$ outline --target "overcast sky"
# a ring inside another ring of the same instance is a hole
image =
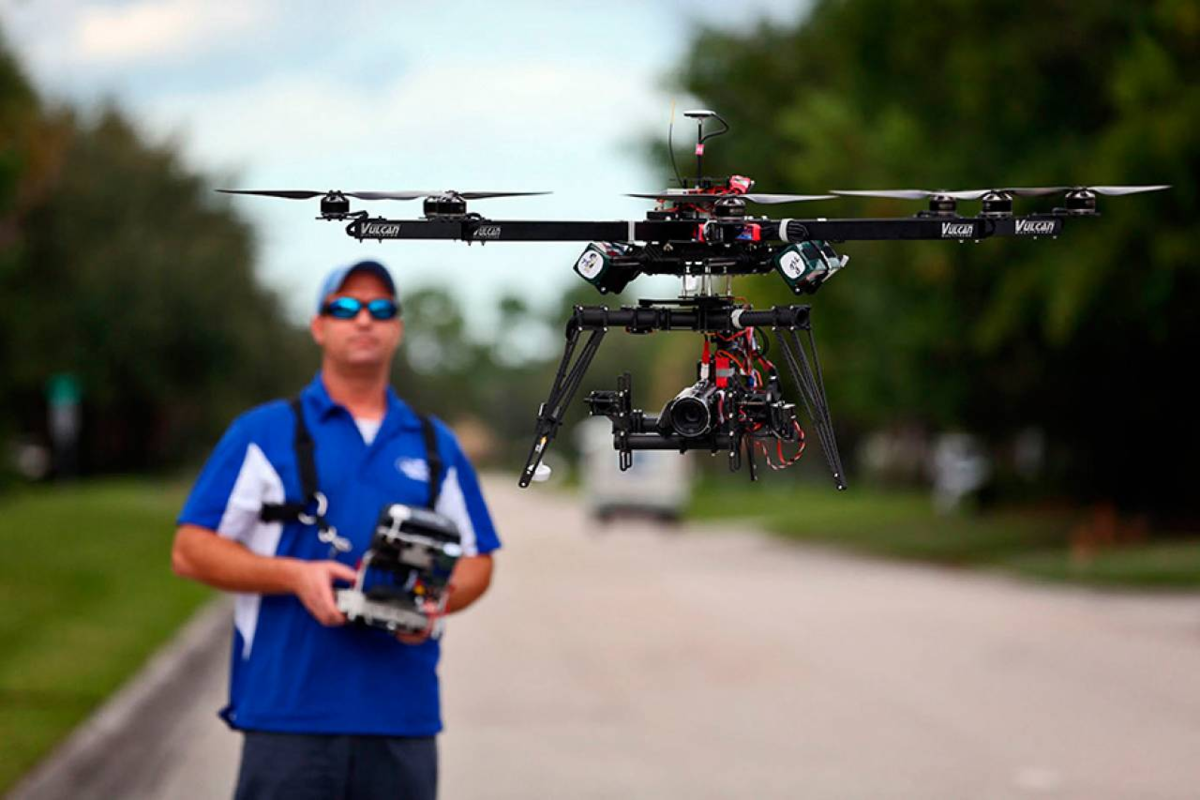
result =
[[[636,147],[649,136],[665,134],[673,99],[681,111],[694,101],[670,91],[669,73],[678,65],[698,22],[743,29],[762,17],[781,23],[794,20],[805,0],[688,0],[580,2],[369,2],[338,4],[276,0],[85,2],[58,0],[0,0],[4,31],[43,96],[87,106],[113,98],[153,137],[177,139],[190,164],[220,178],[220,184],[247,188],[553,190],[554,196],[480,201],[471,208],[494,218],[640,219],[648,205],[621,193],[659,189],[659,174]],[[583,244],[495,244],[484,249],[452,242],[358,244],[338,224],[315,222],[316,203],[243,197],[234,203],[259,229],[262,276],[285,293],[297,318],[310,314],[316,287],[330,266],[370,255],[392,266],[402,287],[438,283],[451,285],[465,303],[490,306],[489,297],[508,289],[544,306],[575,279],[571,267]],[[396,218],[416,218],[421,208],[415,203],[372,203],[369,209]],[[674,284],[644,284],[642,294],[661,294]]]

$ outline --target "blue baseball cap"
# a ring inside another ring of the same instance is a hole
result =
[[[392,296],[396,297],[395,283],[386,267],[374,260],[363,260],[353,264],[334,268],[326,277],[322,283],[317,299],[317,314],[321,313],[327,297],[339,291],[349,276],[359,272],[365,272],[373,275],[380,279]]]

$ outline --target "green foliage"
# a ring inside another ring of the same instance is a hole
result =
[[[850,267],[816,297],[813,310],[833,407],[851,431],[906,420],[937,427],[963,426],[1000,441],[1027,424],[1043,427],[1052,439],[1056,485],[1083,498],[1111,497],[1131,507],[1196,509],[1185,470],[1152,468],[1161,443],[1171,441],[1185,453],[1200,446],[1200,428],[1177,382],[1200,336],[1200,275],[1196,268],[1200,148],[1200,4],[1182,1],[1013,4],[959,0],[824,0],[792,30],[763,26],[746,35],[704,30],[678,73],[681,85],[727,116],[734,130],[708,150],[712,174],[752,174],[764,191],[819,191],[831,188],[965,188],[1005,185],[1171,183],[1171,192],[1103,202],[1101,219],[1070,221],[1058,242],[994,241],[976,246],[944,243],[858,243],[840,248],[852,256]],[[803,209],[815,215],[913,213],[917,207],[890,200],[838,201]],[[760,281],[749,291],[757,302],[788,302],[792,297],[774,282]]]
[[[697,520],[747,519],[786,538],[807,543],[827,544],[867,554],[953,566],[995,569],[1037,579],[1118,587],[1200,589],[1200,548],[1195,537],[1112,545],[1085,554],[1071,552],[1071,536],[1080,529],[1081,515],[1061,510],[1018,508],[974,514],[935,514],[928,494],[911,491],[887,490],[860,484],[843,494],[830,491],[825,484],[782,482],[752,484],[721,479],[697,487],[687,515]]]
[[[110,481],[66,488],[40,488],[6,496],[0,502],[0,548],[6,554],[0,565],[0,710],[0,793],[22,774],[135,671],[211,593],[205,587],[173,577],[169,568],[172,522],[182,500],[182,487],[127,481]]]
[[[37,116],[37,103],[32,91],[16,63],[8,53],[0,47],[0,219],[11,213],[22,173],[26,170],[29,153],[29,133]],[[11,220],[5,219],[5,228],[11,226]]]
[[[84,414],[83,462],[91,470],[139,469],[179,462],[210,442],[233,415],[250,404],[291,391],[316,365],[306,334],[288,323],[278,298],[259,284],[254,274],[254,239],[249,229],[199,176],[183,166],[171,145],[149,145],[117,108],[104,108],[90,122],[61,111],[51,117],[38,111],[26,90],[0,102],[0,116],[10,117],[13,104],[24,109],[30,126],[56,135],[22,139],[24,156],[3,159],[19,166],[13,177],[0,168],[0,195],[22,200],[6,221],[15,244],[0,261],[0,297],[5,298],[5,313],[0,318],[0,398],[8,427],[37,433],[45,423],[45,383],[53,373],[72,373],[82,382]],[[0,85],[14,85],[14,68],[8,59],[0,61]]]

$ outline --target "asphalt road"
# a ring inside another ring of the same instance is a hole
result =
[[[713,527],[672,530],[633,521],[602,530],[588,525],[579,506],[546,490],[520,490],[506,479],[487,481],[487,493],[504,540],[492,591],[479,606],[450,620],[442,669],[446,731],[441,740],[442,798],[989,798],[1200,798],[1200,598],[1110,594],[1037,586],[985,575],[864,560]],[[178,706],[161,715],[174,722],[141,748],[124,746],[113,752],[103,796],[203,798],[229,796],[239,742],[213,716],[224,694],[224,641],[197,660],[187,690],[171,692]]]

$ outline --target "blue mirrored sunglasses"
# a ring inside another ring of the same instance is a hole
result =
[[[376,320],[389,320],[395,318],[399,313],[399,305],[392,299],[381,298],[365,302],[353,297],[339,297],[327,302],[323,308],[323,314],[339,319],[355,319],[359,312],[365,307],[372,318]]]

